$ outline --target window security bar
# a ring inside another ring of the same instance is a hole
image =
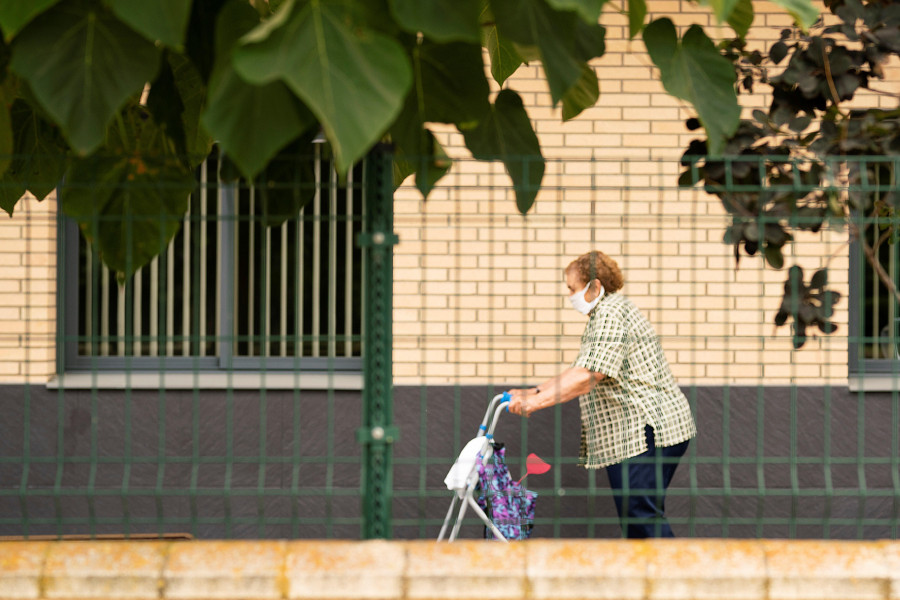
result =
[[[219,162],[212,157],[198,168],[199,187],[192,196],[180,230],[165,251],[121,285],[79,234],[77,245],[77,302],[74,352],[67,353],[74,366],[118,368],[124,359],[133,367],[159,367],[161,359],[191,361],[190,369],[207,363],[227,368],[341,368],[359,369],[362,330],[362,250],[354,243],[361,230],[365,197],[360,166],[340,178],[318,144],[314,146],[313,169],[314,179],[309,201],[298,214],[277,225],[265,223],[264,199],[256,186],[222,183],[217,176]]]

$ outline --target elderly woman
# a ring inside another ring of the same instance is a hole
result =
[[[564,270],[571,306],[588,317],[578,357],[570,368],[533,388],[511,390],[510,412],[527,417],[537,411],[578,397],[581,411],[581,449],[579,463],[588,469],[606,468],[624,535],[629,538],[674,537],[665,515],[665,492],[696,428],[687,399],[676,384],[655,331],[636,306],[619,292],[623,284],[623,276],[615,261],[602,252],[592,251],[577,258]]]

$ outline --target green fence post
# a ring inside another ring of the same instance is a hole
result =
[[[365,205],[363,231],[358,241],[364,249],[364,275],[366,283],[364,291],[363,406],[362,427],[356,435],[363,448],[362,475],[362,538],[391,538],[392,470],[392,445],[397,439],[397,428],[393,425],[392,402],[392,282],[393,247],[399,240],[393,232],[393,201],[392,160],[387,146],[379,145],[370,153],[365,166]]]

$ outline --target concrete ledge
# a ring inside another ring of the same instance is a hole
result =
[[[900,600],[900,541],[876,542],[680,539],[637,541],[613,540],[534,540],[507,545],[471,539],[448,545],[424,541],[108,541],[0,542],[0,600],[36,599],[223,600],[413,599],[422,600],[485,598],[496,600],[527,598],[680,600],[699,599],[792,600],[817,598]]]
[[[151,542],[133,543],[117,541],[74,541],[61,543],[51,543],[45,559],[42,576],[40,580],[43,597],[64,600],[103,598],[126,598],[134,600],[149,600],[158,598],[160,577],[164,562],[167,542]]]
[[[48,389],[145,389],[156,390],[160,389],[175,390],[219,389],[252,390],[266,389],[349,390],[362,390],[362,377],[360,373],[344,372],[321,373],[311,372],[302,373],[279,371],[246,372],[185,372],[173,371],[149,372],[133,371],[129,372],[71,372],[52,377],[46,384]]]
[[[284,566],[287,542],[275,541],[211,541],[200,543],[171,543],[168,559],[160,577],[163,598],[183,599],[274,600],[283,598],[285,585]]]
[[[353,598],[377,599],[404,598],[404,571],[407,561],[407,551],[405,544],[375,540],[366,542],[338,541],[315,541],[293,542],[289,544],[285,567],[287,583],[286,598],[296,599]]]
[[[11,599],[32,599],[41,597],[41,584],[42,574],[46,566],[47,554],[51,547],[51,543],[43,542],[16,542],[14,543],[0,543],[0,597]]]

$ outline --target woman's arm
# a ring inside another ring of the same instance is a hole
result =
[[[532,389],[518,390],[510,390],[512,397],[509,407],[510,412],[527,417],[533,412],[571,400],[589,392],[598,382],[605,378],[604,374],[590,371],[582,367],[572,367]]]

